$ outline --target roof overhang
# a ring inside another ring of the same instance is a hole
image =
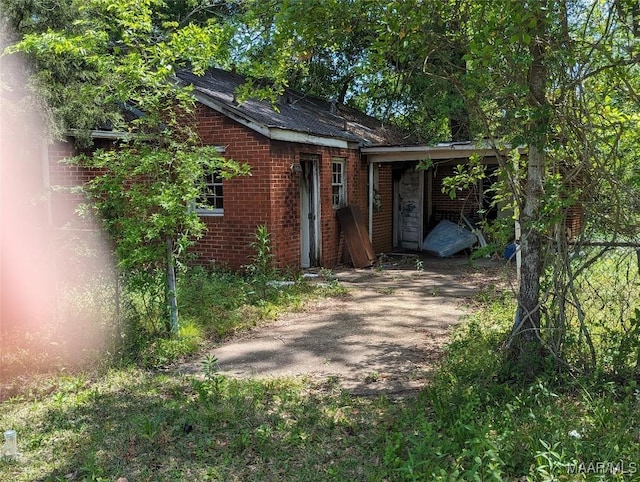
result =
[[[344,148],[348,148],[350,143],[343,139],[332,137],[327,137],[319,136],[303,132],[294,131],[276,127],[268,127],[269,133],[268,137],[274,140],[308,144],[329,147]]]
[[[276,126],[265,125],[257,122],[244,114],[239,109],[235,109],[225,103],[217,101],[210,96],[196,89],[194,95],[197,101],[248,128],[270,139],[275,140],[297,143],[301,143],[327,147],[344,148],[354,148],[352,141],[336,137],[328,137],[316,135],[307,132],[291,130]]]
[[[367,158],[370,163],[393,162],[418,161],[428,159],[439,160],[467,159],[475,155],[482,157],[496,157],[500,155],[506,155],[511,149],[507,147],[499,149],[485,145],[479,146],[472,143],[444,143],[433,146],[424,145],[404,146],[374,146],[362,148],[361,151]],[[517,147],[522,154],[524,151],[524,147]]]
[[[144,140],[146,136],[142,136],[128,132],[122,131],[90,130],[89,134],[92,139],[122,140],[140,139]],[[68,135],[72,137],[78,137],[82,132],[76,129],[77,130],[69,130]],[[227,151],[225,146],[215,146],[215,150],[220,154],[223,154]]]

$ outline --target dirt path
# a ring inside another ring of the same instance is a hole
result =
[[[342,270],[334,274],[348,290],[347,296],[323,300],[301,312],[290,313],[271,325],[258,328],[211,350],[218,359],[221,374],[234,377],[269,377],[304,375],[335,383],[355,394],[398,393],[416,390],[423,386],[446,344],[451,328],[459,322],[471,297],[481,288],[500,281],[504,262],[483,260],[471,266],[464,258],[445,259],[425,258],[423,271],[417,271],[413,263],[388,263],[383,270]],[[201,360],[182,367],[185,372],[198,373],[201,369]]]

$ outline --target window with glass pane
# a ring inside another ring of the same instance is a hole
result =
[[[332,185],[333,207],[336,209],[342,207],[346,204],[345,187],[345,160],[334,160],[332,163]]]
[[[222,179],[217,173],[211,173],[205,176],[204,191],[198,200],[198,206],[197,210],[200,212],[211,213],[222,213],[223,209],[223,188]]]

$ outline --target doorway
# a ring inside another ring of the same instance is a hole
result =
[[[301,268],[307,268],[319,266],[320,260],[320,223],[319,215],[320,211],[319,190],[319,156],[306,156],[301,159],[300,164],[302,168],[300,190],[301,207],[300,211],[301,215],[300,223],[301,229]]]
[[[405,249],[415,251],[421,250],[423,233],[424,187],[424,171],[412,167],[407,169],[394,173],[394,221],[393,230],[394,248]]]

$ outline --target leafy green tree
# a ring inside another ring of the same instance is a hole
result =
[[[465,70],[466,36],[462,29],[470,11],[469,2],[457,1],[440,2],[363,0],[321,0],[293,1],[269,0],[244,2],[242,12],[233,18],[238,27],[235,39],[234,63],[240,71],[245,71],[245,63],[255,64],[254,59],[277,58],[280,63],[274,67],[285,74],[290,86],[361,109],[386,121],[400,124],[413,134],[412,138],[430,142],[448,139],[469,140],[470,118],[459,84],[450,81]]]
[[[637,238],[638,230],[638,202],[637,148],[639,131],[638,58],[639,7],[635,0],[607,2],[572,0],[542,0],[495,2],[451,0],[436,2],[405,0],[335,0],[324,2],[271,1],[264,4],[248,3],[247,31],[257,36],[260,56],[286,46],[293,60],[289,71],[296,84],[327,93],[379,116],[403,123],[425,141],[480,138],[496,147],[527,146],[527,155],[499,156],[508,189],[500,198],[510,200],[522,229],[520,244],[523,262],[518,294],[518,309],[508,355],[525,373],[534,374],[548,353],[561,365],[564,341],[570,327],[567,320],[579,300],[572,283],[578,273],[587,268],[593,259],[577,260],[568,244],[564,224],[570,210],[578,207],[584,221],[577,240],[599,237],[611,240]],[[581,318],[577,330],[589,341],[587,324]]]
[[[132,288],[147,289],[163,271],[169,284],[167,301],[171,308],[171,332],[178,328],[174,280],[174,262],[184,254],[187,246],[203,232],[203,225],[189,205],[197,200],[202,180],[206,171],[217,170],[224,177],[247,173],[247,167],[222,158],[212,147],[201,145],[195,129],[194,100],[188,88],[179,86],[174,80],[174,70],[187,66],[199,74],[211,66],[225,64],[230,31],[214,17],[196,23],[172,21],[166,4],[160,0],[91,0],[71,2],[68,7],[74,20],[63,27],[54,22],[44,28],[31,26],[23,28],[22,39],[7,50],[6,55],[22,52],[30,59],[35,91],[43,96],[50,108],[51,120],[59,136],[72,132],[81,145],[89,145],[91,129],[106,127],[124,134],[116,149],[99,150],[92,155],[79,158],[84,165],[99,169],[100,173],[87,186],[95,208],[102,217],[115,242],[119,262]],[[195,11],[202,4],[187,2]]]
[[[511,175],[511,188],[522,229],[521,245],[522,261],[516,321],[509,345],[509,356],[524,372],[532,374],[541,368],[541,358],[550,353],[560,365],[572,310],[577,306],[578,329],[594,353],[580,308],[580,300],[573,286],[576,272],[587,268],[593,259],[582,262],[574,257],[566,236],[565,223],[569,210],[576,206],[583,212],[586,231],[578,234],[578,239],[604,237],[613,240],[638,234],[637,214],[629,206],[637,202],[638,186],[624,170],[632,170],[635,163],[630,147],[639,142],[637,124],[638,105],[634,85],[637,81],[637,40],[630,32],[629,25],[617,15],[613,5],[596,2],[532,1],[495,4],[477,3],[471,17],[483,19],[482,28],[467,27],[469,38],[468,67],[464,77],[466,101],[472,114],[485,127],[480,132],[490,139],[500,139],[512,145],[526,145],[528,151],[516,171],[510,159],[502,159],[503,170]]]

